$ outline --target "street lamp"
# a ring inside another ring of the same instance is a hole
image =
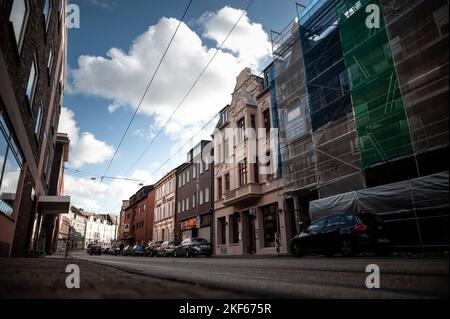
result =
[[[130,181],[135,182],[139,182],[139,185],[140,187],[144,186],[143,181],[135,179],[123,178],[118,177],[102,176],[100,180],[101,180],[101,182],[106,179],[119,180]],[[91,177],[92,182],[97,180],[97,177]]]

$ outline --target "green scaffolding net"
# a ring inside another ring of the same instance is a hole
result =
[[[412,155],[413,150],[408,122],[404,106],[388,38],[386,31],[381,7],[378,0],[340,0],[337,5],[337,10],[344,57],[349,78],[353,107],[360,147],[363,168],[367,169],[377,164]],[[375,24],[379,18],[379,27]]]

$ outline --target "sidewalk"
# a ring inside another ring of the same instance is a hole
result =
[[[15,299],[19,298],[32,299],[77,299],[81,298],[86,299],[114,298],[123,299],[171,299],[222,298],[226,299],[247,298],[252,297],[228,291],[212,289],[202,286],[173,281],[156,279],[148,276],[138,275],[85,261],[64,258],[57,256],[35,259],[8,259],[0,258],[0,299]],[[80,267],[80,289],[66,289],[65,280],[69,274],[65,272],[66,266],[73,263]]]

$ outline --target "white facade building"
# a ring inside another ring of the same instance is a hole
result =
[[[100,245],[104,248],[110,248],[112,243],[112,242],[116,240],[116,230],[117,226],[114,222],[109,215],[93,215],[88,218],[86,226],[85,239],[85,249],[90,244],[95,244]]]

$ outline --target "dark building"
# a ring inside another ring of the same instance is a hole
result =
[[[0,2],[0,174],[0,256],[27,256],[36,252],[49,254],[54,250],[56,217],[59,213],[68,213],[70,198],[62,197],[63,189],[63,162],[68,160],[68,140],[67,136],[57,134],[60,111],[65,85],[66,71],[66,53],[67,37],[65,23],[65,13],[66,1],[46,0],[9,0]]]
[[[136,244],[143,245],[153,240],[154,209],[155,203],[155,191],[153,185],[143,187],[129,199],[128,205],[124,210],[124,217],[123,233],[121,239],[130,244]]]
[[[212,242],[214,229],[213,228],[213,209],[214,211],[213,180],[214,169],[213,162],[213,143],[210,141],[202,141],[187,153],[187,162],[177,170],[176,211],[176,233],[179,240],[192,237],[200,237]]]

